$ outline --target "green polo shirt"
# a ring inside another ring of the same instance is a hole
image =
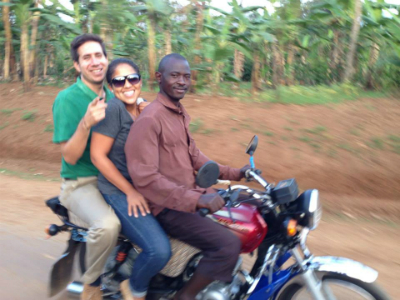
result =
[[[54,125],[53,142],[58,143],[65,142],[69,140],[75,132],[81,120],[85,114],[89,104],[93,99],[97,97],[96,93],[94,92],[81,81],[80,77],[78,77],[76,83],[72,85],[58,94],[53,105],[53,117]],[[86,146],[86,147],[82,156],[75,165],[68,164],[62,157],[61,177],[75,179],[79,177],[98,176],[98,169],[92,164],[90,157],[90,151],[91,131]],[[104,87],[107,101],[113,97],[113,93]]]

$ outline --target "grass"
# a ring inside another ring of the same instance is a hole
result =
[[[300,136],[299,138],[298,136],[298,140],[303,141],[301,142],[309,143],[313,141],[310,137],[306,136]]]
[[[8,125],[9,127],[9,122],[5,122],[4,124],[0,125],[0,130],[1,130],[7,127]]]
[[[41,174],[34,174],[16,171],[11,170],[7,169],[0,168],[0,174],[1,174],[9,176],[15,176],[22,179],[32,180],[49,181],[60,181],[60,179],[58,178],[53,178],[44,176]]]
[[[22,120],[31,121],[29,122],[34,122],[36,118],[36,115],[37,111],[26,111],[22,114],[21,118]]]
[[[358,150],[353,148],[347,143],[341,143],[337,145],[338,147],[339,148],[347,151],[352,153],[356,153],[360,152]]]
[[[5,115],[8,116],[10,116],[13,112],[18,110],[22,110],[22,108],[13,108],[9,109],[1,109],[0,112]]]
[[[49,124],[45,127],[44,132],[53,132],[54,130],[54,126],[51,124]]]
[[[280,86],[276,89],[265,89],[255,96],[251,94],[251,82],[241,82],[236,84],[236,88],[232,88],[234,83],[228,82],[219,84],[219,93],[226,96],[235,97],[239,100],[245,102],[266,102],[303,105],[316,105],[332,103],[339,103],[346,101],[362,98],[375,98],[386,97],[387,93],[376,91],[366,91],[361,88],[347,84],[340,84],[328,86],[327,85],[311,86]],[[213,92],[209,89],[201,88],[196,91],[200,94],[209,94]]]
[[[361,135],[360,131],[354,128],[352,129],[350,129],[349,133],[350,133],[355,136],[360,136]]]
[[[310,129],[305,129],[306,132],[309,133],[313,134],[318,135],[322,133],[327,131],[327,128],[323,126],[319,125],[315,127]]]
[[[396,143],[400,143],[400,136],[393,135],[389,135],[388,138],[389,140]]]
[[[372,138],[371,137],[370,141],[366,143],[369,147],[376,149],[383,150],[384,148],[384,143],[383,139],[376,137]]]
[[[285,126],[284,129],[288,131],[293,131],[293,128],[288,126]]]
[[[191,133],[195,133],[199,131],[203,126],[203,121],[199,118],[197,118],[189,124],[189,129]]]
[[[274,133],[269,131],[262,131],[261,133],[264,135],[272,137],[273,135],[274,137]]]
[[[233,128],[235,127],[231,128],[232,133],[233,132],[236,132],[241,131],[237,128]]]

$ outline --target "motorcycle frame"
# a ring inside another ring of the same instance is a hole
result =
[[[356,261],[347,258],[326,256],[314,258],[306,246],[306,238],[309,232],[306,227],[300,237],[300,244],[279,256],[281,250],[281,246],[274,245],[270,246],[263,264],[260,271],[262,272],[261,276],[257,282],[254,281],[247,292],[249,295],[248,300],[269,299],[274,300],[278,298],[281,292],[286,285],[296,282],[300,282],[306,286],[315,300],[324,300],[326,299],[322,292],[329,296],[329,290],[324,288],[321,283],[320,279],[316,277],[316,272],[322,273],[334,273],[347,276],[354,279],[367,283],[374,283],[379,275],[377,271]],[[280,268],[291,258],[295,258],[295,263],[283,270]],[[256,286],[252,289],[254,282]],[[278,270],[273,272],[276,268]]]

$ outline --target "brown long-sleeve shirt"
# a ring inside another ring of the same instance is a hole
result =
[[[128,170],[135,187],[149,202],[155,216],[165,208],[188,212],[195,212],[199,197],[207,191],[195,185],[195,172],[205,163],[210,160],[197,148],[194,140],[189,132],[190,117],[182,105],[178,107],[165,96],[159,93],[156,98],[141,114],[132,126],[126,143],[125,148]],[[220,179],[241,180],[240,169],[231,168],[227,166],[220,165]]]

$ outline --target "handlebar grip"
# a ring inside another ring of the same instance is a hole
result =
[[[206,208],[200,208],[198,211],[199,215],[203,217],[204,217],[210,213],[210,210]]]

